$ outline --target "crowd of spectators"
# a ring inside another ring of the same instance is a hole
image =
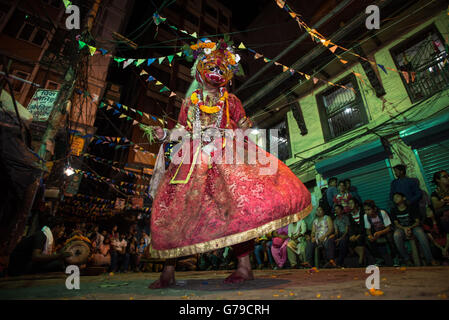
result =
[[[399,266],[426,265],[449,265],[449,179],[448,172],[444,170],[436,172],[433,177],[435,190],[429,197],[419,186],[418,179],[407,177],[405,165],[394,166],[396,178],[391,183],[390,194],[391,208],[380,208],[372,199],[362,199],[358,192],[349,179],[340,180],[333,178],[328,179],[328,187],[321,190],[322,196],[315,211],[315,216],[310,226],[303,220],[288,225],[255,239],[255,248],[251,258],[252,266],[258,269],[269,268],[273,269],[323,267],[363,267],[370,264]],[[63,248],[68,239],[78,236],[82,237],[90,243],[90,254],[85,266],[103,267],[108,272],[135,272],[150,271],[159,272],[163,265],[163,260],[152,259],[147,249],[151,242],[148,227],[138,223],[128,226],[123,230],[116,225],[111,228],[105,228],[97,224],[79,223],[69,230],[63,223],[45,224],[51,226],[52,234],[51,239],[54,243],[55,254],[49,254],[49,228],[45,227],[33,236],[23,239],[11,256],[11,275],[32,272],[45,272],[62,269],[64,259],[70,255]],[[236,268],[237,261],[231,246],[216,250],[178,259],[177,264],[177,271],[196,270],[223,270]]]

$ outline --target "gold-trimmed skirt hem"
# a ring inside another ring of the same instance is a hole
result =
[[[168,259],[202,253],[230,246],[256,238],[278,229],[287,225],[298,221],[306,217],[312,210],[312,204],[309,204],[306,208],[299,212],[270,222],[256,228],[239,233],[212,240],[205,242],[182,247],[164,250],[157,250],[152,247],[150,243],[149,253],[151,258]]]

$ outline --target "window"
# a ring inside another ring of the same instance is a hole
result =
[[[43,2],[56,8],[60,8],[60,7],[62,3],[62,1],[58,0],[44,0]]]
[[[182,15],[186,21],[187,21],[194,25],[194,26],[198,26],[199,22],[199,18],[195,15],[190,12],[189,10],[185,10]]]
[[[14,79],[12,82],[13,91],[17,93],[21,93],[24,85],[25,83],[22,81]],[[19,70],[15,70],[14,72],[13,70],[13,75],[14,75],[19,78],[26,80],[28,80],[30,73],[24,72]]]
[[[220,10],[219,16],[219,20],[220,24],[228,26],[229,25],[229,21],[227,16],[225,16]]]
[[[319,112],[324,136],[326,141],[330,140],[363,125],[367,123],[367,119],[365,110],[358,87],[357,82],[354,75],[351,75],[338,83],[346,87],[354,89],[355,90],[341,88],[336,86],[325,91],[317,96]]]
[[[277,137],[270,135],[270,130],[267,130],[268,135],[269,139],[269,148],[266,149],[271,153],[277,152],[277,156],[281,161],[285,161],[291,157],[290,153],[289,136],[286,120],[270,129],[277,129]],[[273,148],[278,148],[276,149]]]
[[[211,26],[206,23],[203,24],[203,29],[207,34],[211,35],[215,35],[217,32],[215,28]]]
[[[47,36],[47,32],[45,30],[38,28],[33,25],[28,23],[24,23],[22,28],[21,28],[18,33],[16,37],[22,40],[28,41],[39,46],[42,46]]]
[[[61,85],[53,81],[49,80],[47,80],[45,87],[47,89],[54,90],[58,90],[60,86]]]
[[[203,3],[204,7],[204,12],[209,15],[215,19],[216,19],[217,15],[217,10],[216,10],[210,6],[206,3],[205,2]]]
[[[392,55],[398,70],[402,71],[401,77],[407,90],[411,100],[413,103],[427,98],[433,95],[439,91],[449,86],[449,66],[444,63],[447,56],[443,39],[434,25],[412,37],[391,50]]]

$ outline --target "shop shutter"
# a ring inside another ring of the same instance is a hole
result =
[[[375,201],[376,205],[380,208],[385,209],[389,212],[389,195],[391,182],[394,178],[388,158],[384,160],[380,161],[337,175],[337,179],[351,179],[351,185],[356,187],[359,194],[363,201],[370,199]]]
[[[432,182],[434,173],[441,170],[449,170],[449,140],[444,140],[444,141],[424,147],[414,150],[420,164],[429,194],[436,188]]]

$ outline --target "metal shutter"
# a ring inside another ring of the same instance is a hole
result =
[[[359,194],[363,201],[368,200],[374,200],[378,207],[384,209],[389,209],[389,195],[391,182],[394,178],[388,158],[381,161],[373,163],[363,167],[346,172],[337,176],[338,179],[345,179],[349,178],[351,181],[351,185],[356,187]]]
[[[441,170],[449,170],[449,140],[446,140],[439,143],[434,144],[414,150],[416,156],[421,167],[429,194],[433,191],[435,187],[432,182],[434,173]]]

